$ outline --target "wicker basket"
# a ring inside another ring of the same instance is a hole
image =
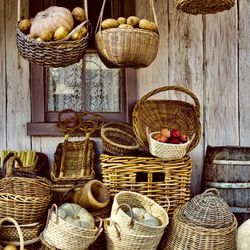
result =
[[[43,231],[45,224],[44,222],[37,222],[35,223],[23,225],[19,225],[20,228],[22,232],[24,241],[24,245],[32,244],[39,241],[39,236],[42,231]],[[15,225],[5,225],[5,224],[1,226],[0,231],[0,242],[4,244],[9,244],[20,245],[20,242],[19,235],[16,229]]]
[[[169,238],[165,250],[177,250],[181,249],[190,250],[225,250],[236,250],[237,226],[237,221],[235,217],[233,218],[233,222],[228,226],[221,228],[207,228],[199,226],[192,224],[187,224],[183,219],[183,214],[181,209],[177,208],[174,213],[174,214],[168,233]]]
[[[1,227],[4,222],[9,222],[13,224],[14,224],[15,230],[17,231],[18,237],[18,245],[20,246],[20,250],[24,250],[24,240],[22,232],[19,225],[18,224],[16,220],[10,217],[3,217],[5,218],[1,218],[0,221],[0,223]],[[10,243],[14,245],[14,241],[13,243]]]
[[[149,150],[149,146],[148,141],[146,128],[148,127],[150,131],[159,131],[166,126],[169,129],[177,129],[190,138],[195,134],[194,138],[187,149],[187,153],[191,151],[199,142],[201,133],[200,114],[200,106],[199,101],[195,95],[192,92],[185,88],[176,86],[164,86],[166,87],[161,87],[150,92],[141,98],[136,104],[134,108],[132,116],[133,120],[133,129],[139,143],[144,149]],[[190,103],[182,101],[176,100],[147,100],[151,97],[161,92],[164,92],[172,90],[184,93],[192,98],[194,102],[194,105]]]
[[[59,217],[58,212],[58,207],[54,204],[50,210],[48,216],[47,224],[45,229],[43,233],[43,238],[51,245],[57,248],[61,249],[70,250],[74,249],[75,250],[82,250],[88,248],[90,244],[91,244],[95,241],[102,231],[102,220],[99,225],[100,226],[93,229],[86,229],[75,226],[66,221]]]
[[[138,250],[145,249],[152,250],[157,249],[157,245],[158,246],[165,229],[169,222],[168,214],[167,214],[166,210],[152,200],[140,194],[127,191],[123,191],[125,192],[120,192],[115,196],[112,208],[111,215],[110,219],[107,219],[105,225],[105,231],[107,243],[107,250],[112,250],[129,249]],[[134,207],[144,208],[148,212],[154,216],[160,222],[160,226],[152,226],[141,223],[133,219],[133,216],[131,217],[124,212],[129,209],[132,215],[132,210],[130,209]]]
[[[113,155],[120,155],[118,156],[127,155],[131,155],[135,154],[139,147],[140,146],[136,139],[133,132],[132,134],[123,130],[119,128],[113,128],[109,126],[110,127],[102,127],[101,132],[103,151],[109,153]]]
[[[5,177],[0,180],[0,218],[7,217],[11,217],[15,219],[19,224],[29,224],[37,222],[42,220],[52,199],[52,186],[50,182],[46,179],[41,177],[34,178],[18,177]]]
[[[170,201],[170,208],[168,214],[172,215],[175,208],[185,204],[190,198],[190,188],[192,164],[191,160],[187,155],[181,159],[169,160],[147,156],[132,156],[122,157],[106,155],[102,154],[100,158],[101,160],[101,165],[104,184],[108,187],[110,195],[113,197],[120,191],[125,190],[137,192],[146,196],[154,200],[164,208],[167,209],[168,205],[168,197]]]
[[[175,0],[177,9],[182,11],[186,13],[195,15],[200,14],[204,15],[207,14],[214,14],[218,12],[221,12],[225,10],[228,10],[234,6],[235,2],[235,0],[187,0]]]
[[[110,68],[130,67],[135,68],[147,67],[153,62],[157,54],[159,45],[159,34],[155,32],[141,29],[137,28],[129,29],[117,28],[113,28],[101,30],[101,24],[103,16],[104,7],[107,0],[104,0],[103,3],[98,22],[97,27],[98,32],[96,33],[95,37],[97,52],[100,58],[105,65]],[[150,4],[154,17],[154,21],[158,27],[154,6],[154,2],[151,0],[149,0]]]

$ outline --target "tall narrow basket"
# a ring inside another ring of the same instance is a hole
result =
[[[149,150],[149,147],[147,135],[147,126],[152,132],[159,131],[166,126],[169,129],[177,129],[190,138],[195,134],[195,135],[186,151],[187,153],[191,151],[199,142],[201,133],[200,114],[200,104],[198,98],[189,90],[185,88],[177,86],[165,86],[154,90],[143,96],[136,104],[134,108],[132,116],[133,120],[133,129],[139,143],[144,149]],[[183,93],[192,98],[194,104],[185,101],[175,100],[147,100],[151,97],[161,92],[173,91],[177,91]]]
[[[235,2],[235,0],[209,0],[211,1],[205,0],[175,0],[177,9],[189,14],[197,15],[198,14],[204,14],[202,15],[209,14],[214,14],[218,12],[221,12],[225,10],[228,10],[234,6]]]
[[[126,29],[120,27],[101,30],[101,24],[103,17],[104,7],[107,0],[104,0],[103,3],[99,18],[95,37],[97,52],[100,58],[105,65],[110,68],[130,67],[135,68],[147,67],[152,63],[156,56],[158,51],[159,43],[159,34],[155,32],[143,29],[136,28]],[[154,22],[158,27],[154,6],[154,2],[151,0],[149,0],[150,4],[154,17]]]

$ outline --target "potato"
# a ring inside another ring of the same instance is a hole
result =
[[[133,29],[133,26],[128,24],[121,24],[117,27],[119,28],[126,29]]]
[[[61,26],[55,30],[54,36],[54,40],[60,40],[64,38],[68,35],[68,30],[63,26]]]
[[[132,25],[134,27],[138,27],[139,23],[139,21],[140,21],[138,17],[134,16],[131,16],[127,18],[127,24]]]
[[[18,27],[23,33],[28,34],[30,30],[31,24],[30,20],[28,19],[24,19],[20,21],[18,25]]]
[[[34,34],[29,34],[26,36],[32,39],[35,39],[36,38]]]
[[[86,35],[88,31],[86,27],[83,27],[77,31],[72,35],[71,40],[78,40],[82,39]]]
[[[86,20],[86,14],[84,9],[80,7],[75,7],[72,11],[72,13],[74,20],[76,23],[80,23]]]
[[[117,20],[119,24],[126,24],[127,20],[125,17],[119,17]]]
[[[158,33],[159,30],[158,29],[157,25],[153,22],[151,22],[153,29],[154,32]]]
[[[101,27],[104,29],[115,28],[119,26],[119,22],[115,19],[109,18],[110,19],[106,19],[101,23]]]
[[[150,21],[146,19],[141,19],[143,20],[140,20],[139,24],[139,28],[148,30],[153,31],[154,31],[154,27],[155,28],[153,24],[152,25],[152,21],[151,23]]]
[[[39,37],[35,39],[37,40],[35,41],[42,42],[44,41]]]
[[[53,35],[54,35],[52,31],[49,29],[45,29],[41,31],[40,36],[41,40],[47,42],[51,41],[53,39]]]

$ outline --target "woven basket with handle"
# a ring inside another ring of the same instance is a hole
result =
[[[198,98],[189,90],[185,88],[177,86],[165,86],[154,90],[143,96],[136,104],[134,108],[132,116],[133,122],[133,129],[139,143],[144,149],[149,150],[149,147],[147,133],[147,126],[152,132],[159,131],[166,126],[169,129],[177,129],[190,138],[195,134],[194,138],[186,150],[187,153],[194,149],[199,142],[201,133],[200,114],[200,104]],[[177,100],[156,100],[148,99],[161,92],[168,92],[170,91],[175,91],[183,94],[183,93],[192,98],[194,104],[185,101]]]
[[[18,50],[22,57],[29,61],[40,65],[46,67],[63,67],[79,62],[83,57],[86,52],[88,40],[91,33],[91,27],[88,20],[80,24],[74,29],[70,32],[66,38],[58,41],[44,42],[38,41],[35,39],[31,38],[26,35],[19,29],[17,23],[16,30],[16,34],[17,46]],[[83,26],[87,26],[89,30],[86,36],[81,39],[73,41],[69,40],[74,33]],[[87,0],[85,0],[85,6],[86,16],[88,16]],[[20,12],[20,1],[22,0],[18,0],[18,11]],[[19,13],[18,17],[18,21],[20,21],[20,13]]]
[[[103,14],[106,0],[104,0],[103,3],[98,22],[95,37],[97,52],[100,58],[105,65],[110,68],[129,67],[136,68],[147,67],[152,63],[156,56],[158,51],[159,43],[159,34],[155,32],[143,29],[136,28],[126,29],[120,27],[101,30],[101,25],[103,18]],[[153,0],[149,0],[150,6],[154,16],[154,21],[158,28],[156,13],[155,14],[154,2]]]
[[[193,15],[201,14],[205,15],[206,14],[214,14],[218,12],[221,12],[225,10],[228,10],[234,6],[235,2],[235,0],[175,0],[177,9],[189,14],[195,14]]]

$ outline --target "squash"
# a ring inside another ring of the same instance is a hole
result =
[[[237,242],[237,250],[249,250],[250,248],[250,219],[249,219],[244,222],[244,223],[240,225],[238,229]]]
[[[67,30],[69,32],[71,31],[74,25],[74,22],[73,17],[71,11],[66,8],[62,7],[54,6],[52,6],[47,9],[43,11],[37,13],[37,14],[32,22],[30,30],[30,33],[38,37],[40,37],[42,30],[49,30],[49,31],[54,33],[56,29],[62,26],[64,26]]]
[[[95,228],[95,224],[93,216],[85,209],[80,206],[80,205],[73,203],[64,203],[59,207],[58,212],[59,217],[71,224],[77,227],[79,227],[87,229],[93,229]]]
[[[160,223],[158,219],[148,212],[143,208],[134,207],[133,209],[132,207],[133,218],[140,223],[144,224],[144,225],[156,227],[154,226],[160,226]],[[131,218],[131,214],[129,210],[125,212],[127,213],[126,214],[130,216]]]

